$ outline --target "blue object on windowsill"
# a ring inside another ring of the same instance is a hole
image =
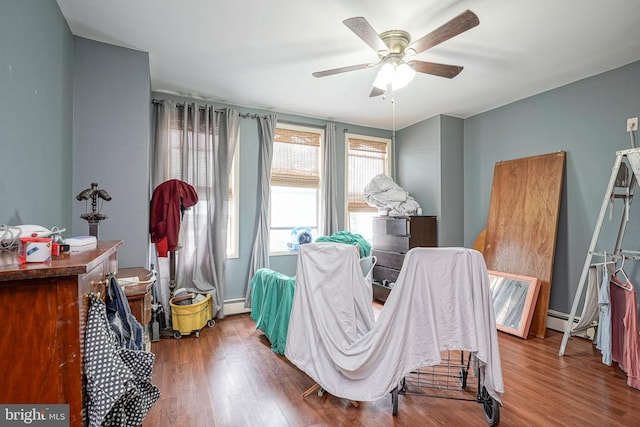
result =
[[[287,243],[288,248],[293,251],[297,251],[301,244],[311,243],[313,240],[311,233],[311,229],[308,227],[301,226],[293,229],[291,233],[291,241]]]

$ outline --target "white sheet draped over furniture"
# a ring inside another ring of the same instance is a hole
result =
[[[373,317],[371,291],[362,276],[357,254],[353,247],[334,243],[313,243],[300,246],[293,305],[290,318],[285,354],[288,359],[333,395],[356,401],[372,401],[384,397],[410,372],[422,367],[437,365],[441,360],[440,351],[462,350],[474,353],[479,362],[482,384],[497,402],[504,390],[497,334],[487,271],[482,255],[474,250],[462,248],[414,248],[408,252],[395,286],[376,321]]]

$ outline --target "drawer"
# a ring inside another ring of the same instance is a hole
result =
[[[378,301],[385,302],[391,290],[391,289],[380,284],[374,282],[373,285],[373,298]]]
[[[79,284],[81,292],[79,292],[85,296],[92,292],[96,293],[100,293],[103,300],[106,292],[107,280],[107,267],[104,262],[101,262],[88,272],[79,276]],[[88,307],[88,299],[85,302]]]
[[[405,253],[410,249],[410,240],[409,236],[387,235],[380,235],[374,234],[372,240],[372,248],[388,251],[398,252]]]
[[[400,270],[376,265],[373,270],[373,281],[383,282],[385,279],[389,282],[395,283],[399,274]]]
[[[135,285],[131,287],[125,287],[125,293],[132,313],[141,325],[145,326],[151,321],[151,300],[152,298],[150,290],[151,285],[146,285],[142,284],[140,285]],[[132,290],[141,286],[145,286],[147,291],[139,292],[129,292],[131,288]]]
[[[396,269],[401,269],[404,258],[404,254],[396,252],[392,252],[374,249],[371,254],[376,257],[376,265]]]
[[[437,217],[433,216],[412,216],[408,217],[373,217],[373,247],[377,249],[405,252],[414,247],[435,247],[438,245],[437,230]],[[408,239],[408,242],[404,242],[404,238]]]
[[[410,236],[409,248],[418,247],[434,247],[438,246],[437,219],[435,216],[412,216],[410,220],[410,227],[408,228]]]
[[[392,235],[405,236],[409,234],[409,223],[408,218],[404,217],[374,217],[373,222],[373,234],[384,235]]]

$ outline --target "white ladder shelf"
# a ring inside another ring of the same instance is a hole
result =
[[[594,255],[606,256],[612,260],[626,258],[640,259],[639,255],[626,255],[632,253],[621,249],[622,241],[625,231],[631,203],[640,172],[640,146],[629,149],[617,151],[611,175],[602,204],[580,278],[578,288],[575,295],[561,344],[559,355],[563,357],[569,339],[572,334],[577,309],[584,293],[589,268],[592,263],[592,259]],[[626,205],[621,216],[620,226],[613,252],[596,252],[596,247],[598,243],[603,222],[609,205],[616,199],[622,199]],[[627,173],[627,163],[631,168],[630,178]],[[624,162],[625,157],[628,162]]]

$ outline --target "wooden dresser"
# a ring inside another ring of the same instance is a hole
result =
[[[108,272],[117,272],[117,251],[123,241],[101,241],[89,247],[72,248],[72,252],[54,258],[53,262],[18,264],[16,251],[0,251],[0,306],[2,310],[2,332],[0,336],[0,374],[2,385],[0,389],[0,402],[7,404],[69,404],[70,426],[81,426],[86,424],[85,401],[85,381],[83,373],[84,337],[90,293],[99,291],[104,299]]]
[[[437,216],[405,216],[401,217],[387,216],[374,217],[373,225],[372,254],[378,259],[373,271],[373,282],[374,298],[380,301],[385,301],[391,289],[389,285],[395,283],[401,268],[406,252],[415,247],[434,247],[438,246],[437,231]]]

